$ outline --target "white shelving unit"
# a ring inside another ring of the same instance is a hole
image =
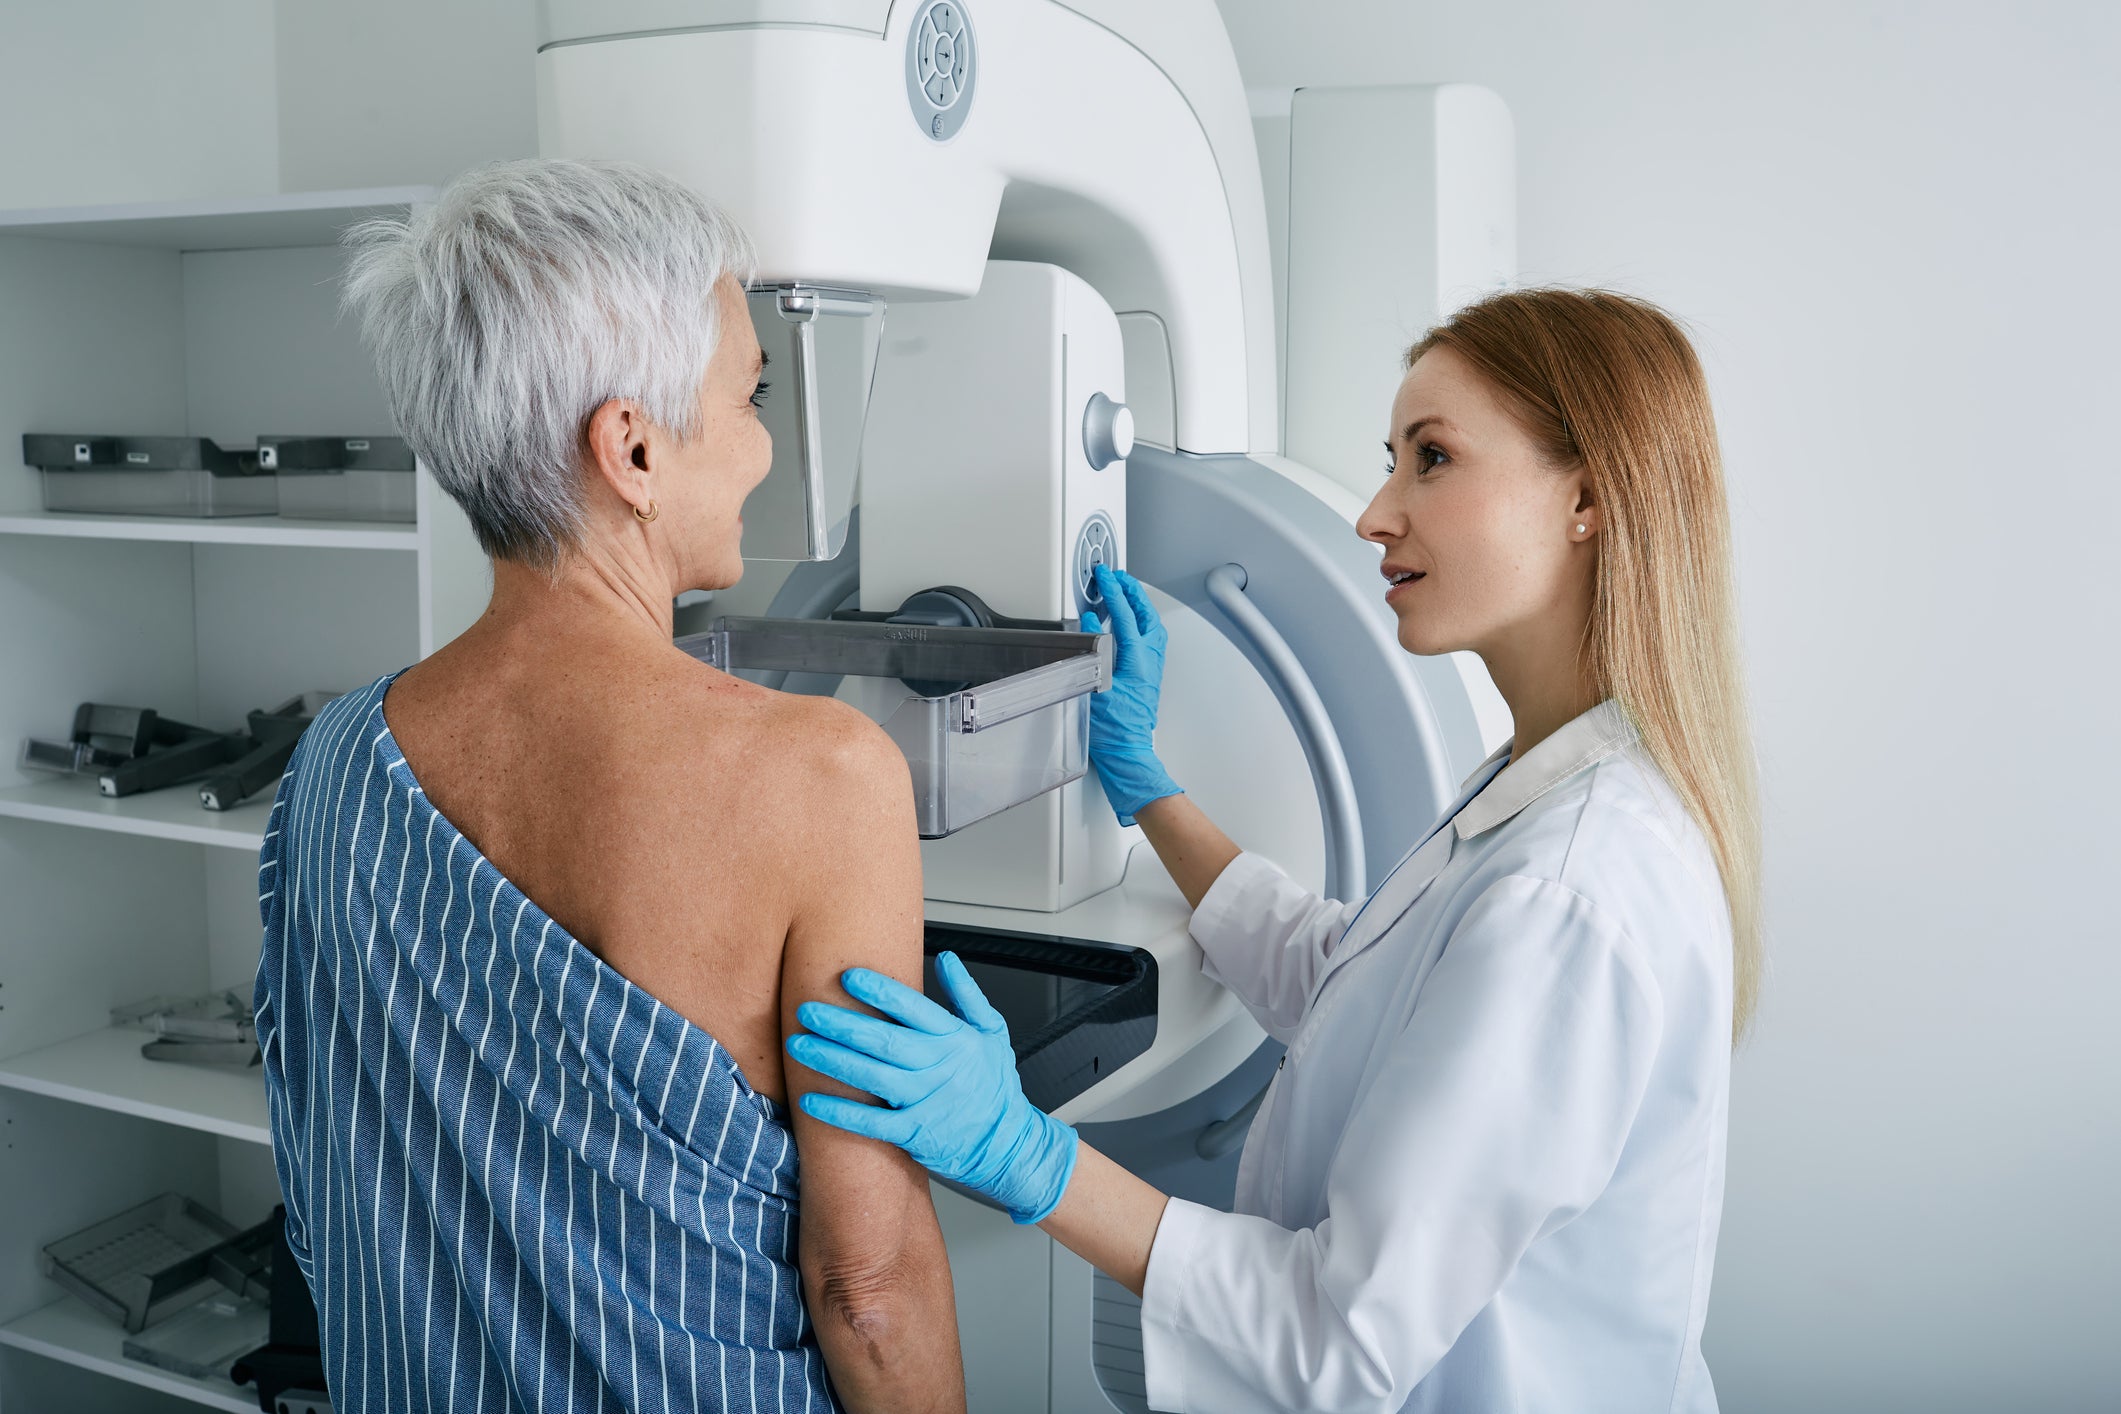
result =
[[[195,792],[181,787],[118,799],[102,798],[92,780],[53,778],[0,788],[0,816],[244,851],[253,855],[261,848],[271,797],[260,797],[224,812],[208,812],[200,807]]]
[[[367,217],[393,214],[432,200],[436,189],[424,186],[392,187],[94,207],[0,210],[0,235],[20,235],[50,240],[187,252],[333,247],[347,227]]]
[[[0,535],[38,535],[88,539],[148,541],[182,543],[418,551],[419,537],[416,528],[398,525],[360,525],[347,522],[306,520],[270,516],[211,519],[110,517],[37,510],[0,516]]]
[[[149,1035],[133,1029],[106,1027],[0,1062],[0,1087],[38,1094],[257,1144],[270,1144],[263,1082],[257,1071],[174,1065],[146,1060],[139,1051]]]
[[[123,1357],[123,1331],[103,1317],[71,1297],[63,1298],[0,1326],[0,1346],[25,1351],[166,1394],[197,1406],[255,1414],[258,1408],[254,1391],[220,1380],[198,1380]]]
[[[260,1075],[145,1061],[141,1033],[110,1028],[109,1009],[145,996],[248,986],[258,947],[254,865],[271,801],[208,813],[188,787],[106,800],[89,780],[16,771],[11,761],[22,736],[61,734],[82,700],[149,706],[178,719],[222,728],[299,691],[353,689],[428,652],[466,627],[485,604],[486,566],[461,516],[423,473],[415,525],[247,517],[202,519],[54,514],[42,510],[40,477],[18,460],[23,432],[187,433],[245,446],[262,433],[352,435],[388,429],[387,410],[354,326],[337,313],[338,235],[355,220],[428,200],[426,189],[404,188],[119,208],[0,212],[0,548],[0,936],[0,1193],[0,1402],[52,1408],[84,1378],[51,1362],[139,1386],[124,1407],[255,1409],[254,1395],[223,1381],[196,1381],[122,1358],[122,1332],[38,1275],[41,1246],[162,1191],[183,1190],[241,1224],[257,1221],[274,1198],[264,1094]]]

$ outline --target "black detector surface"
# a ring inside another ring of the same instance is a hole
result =
[[[989,1001],[1007,1021],[1024,1091],[1032,1103],[1049,1112],[1148,1050],[1156,1036],[1157,970],[1153,956],[1142,949],[1057,936],[932,924],[926,928],[924,986],[929,997],[950,1008],[936,978],[934,956],[947,950],[956,953]]]

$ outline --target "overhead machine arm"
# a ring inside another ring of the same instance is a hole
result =
[[[547,0],[538,72],[540,151],[547,155],[631,158],[691,182],[722,204],[756,239],[763,280],[859,289],[897,300],[975,295],[989,258],[1044,261],[1074,271],[1120,312],[1154,316],[1168,338],[1174,445],[1200,454],[1279,450],[1271,269],[1257,156],[1234,56],[1212,0],[1077,0],[621,0]]]

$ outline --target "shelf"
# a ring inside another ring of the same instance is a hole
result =
[[[285,194],[248,198],[0,211],[0,236],[23,236],[187,251],[232,250],[335,245],[346,226],[367,216],[403,211],[412,204],[433,201],[435,187],[415,186]]]
[[[93,778],[85,776],[58,776],[0,788],[0,816],[255,852],[260,849],[273,801],[265,794],[230,810],[215,812],[202,808],[195,786],[176,786],[117,799],[102,797]]]
[[[123,1357],[124,1331],[70,1296],[0,1326],[0,1343],[203,1405],[240,1414],[254,1414],[258,1407],[254,1392],[224,1380],[199,1380]]]
[[[207,518],[135,517],[32,511],[0,516],[0,534],[33,535],[103,539],[322,548],[417,550],[419,533],[414,525],[283,518],[276,516]]]
[[[139,1048],[153,1037],[145,1031],[108,1027],[0,1062],[0,1086],[260,1144],[271,1143],[262,1072],[256,1067],[241,1071],[144,1059]]]

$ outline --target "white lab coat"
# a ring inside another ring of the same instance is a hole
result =
[[[1244,1148],[1233,1214],[1173,1199],[1152,1246],[1141,1313],[1149,1404],[1159,1410],[1246,1414],[1250,1411],[1628,1411],[1713,1412],[1716,1398],[1699,1350],[1722,1202],[1732,1004],[1731,926],[1708,844],[1611,702],[1585,713],[1504,770],[1507,748],[1477,771],[1444,823],[1360,906],[1321,900],[1254,855],[1233,861],[1202,902],[1191,925],[1212,970],[1289,1050]]]

